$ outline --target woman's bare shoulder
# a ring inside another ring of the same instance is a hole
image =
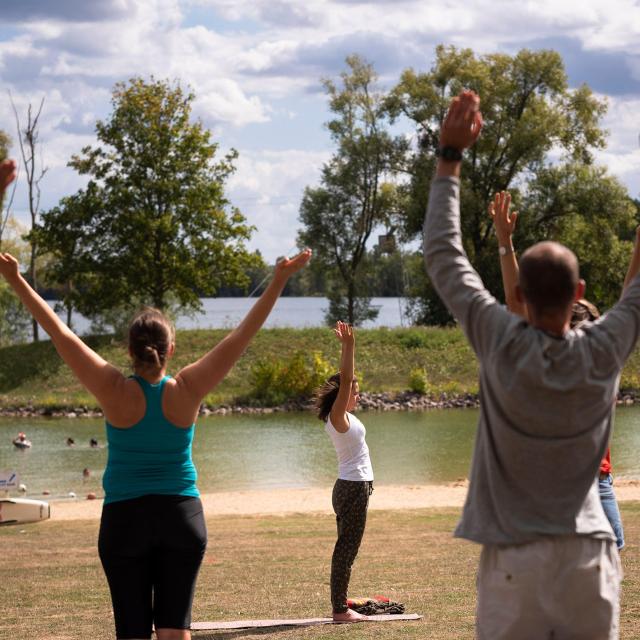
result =
[[[103,403],[103,410],[107,421],[114,426],[122,428],[130,427],[140,421],[144,416],[146,408],[144,393],[139,383],[133,378],[127,378],[123,377],[117,384],[112,395],[107,401]]]
[[[200,404],[194,402],[192,396],[184,386],[179,378],[169,378],[165,384],[162,403],[162,408],[165,418],[178,427],[186,428],[192,425],[196,420],[198,413]]]

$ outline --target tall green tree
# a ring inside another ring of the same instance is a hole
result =
[[[619,299],[627,266],[632,253],[637,221],[637,210],[626,189],[615,177],[609,175],[604,167],[571,162],[556,166],[548,166],[541,169],[529,183],[527,191],[522,197],[516,234],[516,244],[524,249],[542,238],[553,238],[569,246],[579,258],[581,276],[587,283],[586,297],[602,309],[612,306]]]
[[[112,96],[112,112],[109,118],[96,124],[97,146],[85,148],[68,163],[81,174],[89,177],[88,187],[45,215],[40,234],[43,248],[62,258],[71,251],[72,257],[64,260],[57,275],[61,282],[72,283],[66,300],[86,316],[95,317],[139,303],[151,304],[160,309],[175,308],[194,311],[200,308],[199,296],[212,296],[223,285],[245,285],[249,282],[246,274],[256,259],[244,246],[253,231],[239,210],[231,206],[224,192],[226,180],[234,170],[235,150],[217,161],[218,144],[211,140],[211,133],[190,117],[194,94],[183,91],[179,83],[162,80],[134,78],[128,82],[116,84]]]
[[[28,341],[32,318],[21,302],[4,279],[0,279],[0,347]],[[26,229],[19,224],[14,217],[10,216],[5,226],[2,242],[1,251],[9,253],[17,258],[21,264],[28,264],[30,253],[30,246],[23,238]]]
[[[397,208],[397,191],[392,182],[394,168],[407,149],[404,138],[391,136],[385,95],[377,88],[377,77],[371,64],[354,55],[346,59],[348,70],[342,73],[340,87],[331,80],[324,81],[333,118],[326,124],[336,148],[334,155],[323,167],[320,187],[306,187],[301,205],[299,218],[303,225],[298,242],[314,249],[315,258],[327,267],[330,282],[327,294],[331,304],[326,319],[330,324],[338,318],[357,325],[376,316],[378,311],[371,308],[365,281],[360,271],[369,238],[377,225],[386,225]]]
[[[58,290],[61,300],[60,307],[66,311],[66,323],[72,329],[72,316],[74,309],[82,308],[90,312],[94,310],[93,302],[89,308],[82,300],[88,293],[93,292],[97,285],[95,257],[93,252],[98,241],[95,226],[95,212],[100,210],[103,204],[100,198],[103,193],[93,181],[87,188],[71,196],[62,199],[58,205],[42,214],[41,223],[33,233],[41,252],[51,257],[47,265],[44,278],[48,285]]]
[[[465,247],[472,263],[482,275],[490,289],[497,293],[501,288],[492,223],[486,213],[489,201],[497,191],[512,190],[517,201],[519,191],[526,192],[528,181],[546,168],[551,151],[560,151],[561,163],[591,164],[593,150],[605,146],[605,134],[599,123],[606,109],[604,101],[597,99],[586,85],[570,90],[561,56],[557,52],[521,50],[516,55],[494,54],[479,56],[469,49],[439,46],[432,69],[423,73],[407,69],[389,97],[388,106],[395,118],[405,117],[414,123],[423,144],[408,159],[405,168],[408,174],[405,231],[409,238],[420,233],[426,207],[441,123],[451,98],[465,88],[472,88],[482,97],[481,107],[485,123],[479,142],[464,156],[461,187],[461,222]],[[429,322],[440,322],[448,316],[429,285],[425,284],[423,291],[425,297],[420,319]]]

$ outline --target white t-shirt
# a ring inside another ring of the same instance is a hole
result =
[[[368,446],[365,440],[366,430],[362,422],[352,414],[346,413],[350,428],[346,432],[342,433],[336,430],[328,416],[325,427],[334,445],[338,459],[338,478],[343,480],[358,481],[374,481]]]

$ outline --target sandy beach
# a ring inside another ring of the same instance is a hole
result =
[[[331,487],[321,488],[257,490],[212,493],[201,495],[207,516],[224,515],[251,515],[264,514],[275,515],[293,513],[332,513],[331,500]],[[462,507],[466,496],[467,488],[466,481],[443,485],[384,485],[376,486],[370,502],[370,510],[415,509],[446,507]],[[59,520],[97,519],[101,516],[102,500],[88,500],[79,498],[72,501],[51,501],[51,519]],[[640,500],[640,480],[620,480],[615,483],[615,492],[619,501]]]

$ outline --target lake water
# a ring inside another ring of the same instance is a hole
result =
[[[192,316],[184,315],[177,317],[176,322],[177,329],[196,329],[229,328],[237,325],[255,302],[256,298],[239,298],[205,298],[201,300],[203,305],[202,312]],[[321,297],[280,297],[266,322],[264,327],[291,327],[300,328],[324,325],[324,315],[329,305],[328,299]],[[406,319],[406,306],[404,298],[372,298],[372,305],[380,311],[377,318],[364,324],[365,328],[406,326],[411,323]],[[89,331],[90,321],[78,314],[74,314],[71,319],[76,332],[83,335]],[[64,313],[59,316],[66,320]],[[51,307],[56,303],[49,301]]]
[[[213,416],[199,420],[194,441],[194,457],[199,475],[198,486],[202,492],[281,488],[329,487],[335,479],[337,466],[335,453],[321,422],[306,413],[277,413],[260,416]],[[364,412],[360,414],[365,424],[377,484],[423,484],[451,482],[468,475],[478,411],[469,409],[420,412]],[[90,449],[89,440],[95,436],[103,446],[105,441],[104,423],[100,420],[80,419],[5,419],[0,419],[0,470],[18,471],[31,497],[39,496],[45,488],[55,496],[65,496],[70,490],[81,496],[90,491],[102,494],[101,478],[106,460],[106,448]],[[640,407],[618,408],[612,446],[615,476],[640,479]],[[10,443],[18,431],[24,431],[34,444],[31,450],[19,451]],[[66,437],[74,437],[76,444],[73,449],[66,446]],[[91,470],[90,478],[83,482],[82,471],[85,467]]]

